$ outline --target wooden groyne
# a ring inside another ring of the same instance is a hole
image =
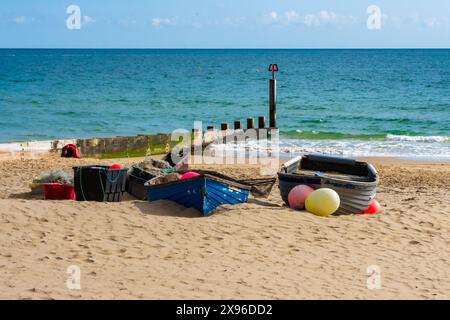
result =
[[[84,139],[75,140],[75,143],[83,156],[101,158],[106,159],[110,158],[139,157],[165,154],[171,151],[173,147],[182,142],[182,138],[174,142],[171,134],[158,134],[154,135],[146,135],[106,138]],[[271,137],[271,128],[262,127],[265,122],[265,117],[259,117],[260,121],[258,128],[254,128],[254,120],[251,118],[247,119],[247,125],[244,129],[240,121],[236,121],[234,125],[234,129],[230,129],[229,124],[221,123],[221,130],[216,130],[214,125],[208,126],[206,131],[200,132],[193,130],[191,136],[190,144],[196,143],[196,134],[201,134],[200,141],[203,148],[212,143],[232,143],[246,138],[254,140],[267,139]]]
[[[130,157],[140,157],[165,154],[171,151],[173,147],[182,142],[182,138],[174,142],[171,133],[165,134],[161,133],[152,135],[122,136],[104,138],[74,139],[47,141],[15,143],[0,145],[0,158],[11,159],[30,158],[42,155],[48,153],[56,153],[61,152],[62,147],[67,144],[76,144],[82,156],[87,157],[106,159]],[[219,131],[213,125],[207,126],[207,130],[200,132],[192,129],[191,140],[191,144],[196,143],[196,134],[201,134],[200,141],[203,149],[208,145],[212,143],[232,143],[240,141],[244,139],[256,140],[263,139],[270,139],[271,130],[265,126],[265,117],[261,115],[258,119],[258,126],[255,128],[255,122],[253,118],[246,119],[246,127],[244,128],[241,121],[235,121],[232,130],[228,123],[222,123]]]

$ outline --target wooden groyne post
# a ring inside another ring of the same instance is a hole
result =
[[[252,118],[247,118],[247,129],[254,129],[254,119]]]
[[[264,129],[266,126],[266,121],[264,116],[259,116],[258,119],[258,129]]]
[[[275,74],[278,70],[278,65],[276,64],[270,64],[269,69],[272,73],[272,79],[270,79],[269,84],[269,115],[270,113],[269,122],[269,127],[272,128],[276,128],[276,83]]]

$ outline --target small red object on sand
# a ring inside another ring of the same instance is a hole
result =
[[[195,172],[188,172],[184,174],[180,177],[180,181],[181,180],[189,179],[195,177],[200,176],[200,174]]]
[[[114,164],[109,167],[110,170],[117,169],[122,169],[123,167],[119,164]]]
[[[62,149],[61,157],[70,158],[81,158],[77,146],[73,144],[66,144]]]
[[[45,183],[44,186],[44,199],[47,200],[75,200],[75,195],[74,186],[60,183]]]
[[[376,200],[374,199],[369,206],[363,213],[364,214],[375,214],[381,211],[382,208],[381,207],[380,203]]]

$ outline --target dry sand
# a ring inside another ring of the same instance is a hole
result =
[[[381,175],[381,183],[377,197],[383,206],[383,212],[377,215],[345,216],[322,218],[283,207],[276,186],[267,200],[250,199],[248,204],[220,207],[212,217],[203,218],[195,211],[167,201],[151,203],[129,199],[121,203],[97,203],[39,200],[30,198],[28,185],[37,173],[59,167],[70,169],[73,165],[111,163],[112,161],[62,159],[55,156],[43,159],[0,161],[0,298],[7,299],[142,299],[354,299],[413,299],[450,299],[450,164],[422,163],[373,159]],[[68,290],[66,268],[77,264],[81,269],[81,290]],[[381,289],[369,290],[367,286],[367,268],[372,264],[381,268]],[[257,176],[259,170],[253,166],[239,167],[215,167],[220,171],[236,176]],[[128,165],[136,160],[120,160]]]

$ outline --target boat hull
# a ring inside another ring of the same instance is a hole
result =
[[[194,178],[148,187],[148,201],[166,200],[170,200],[189,208],[194,208],[201,212],[204,216],[208,216],[213,213],[216,208],[225,204],[239,204],[247,201],[250,191],[249,189],[238,185],[234,185],[207,175],[204,175]]]

